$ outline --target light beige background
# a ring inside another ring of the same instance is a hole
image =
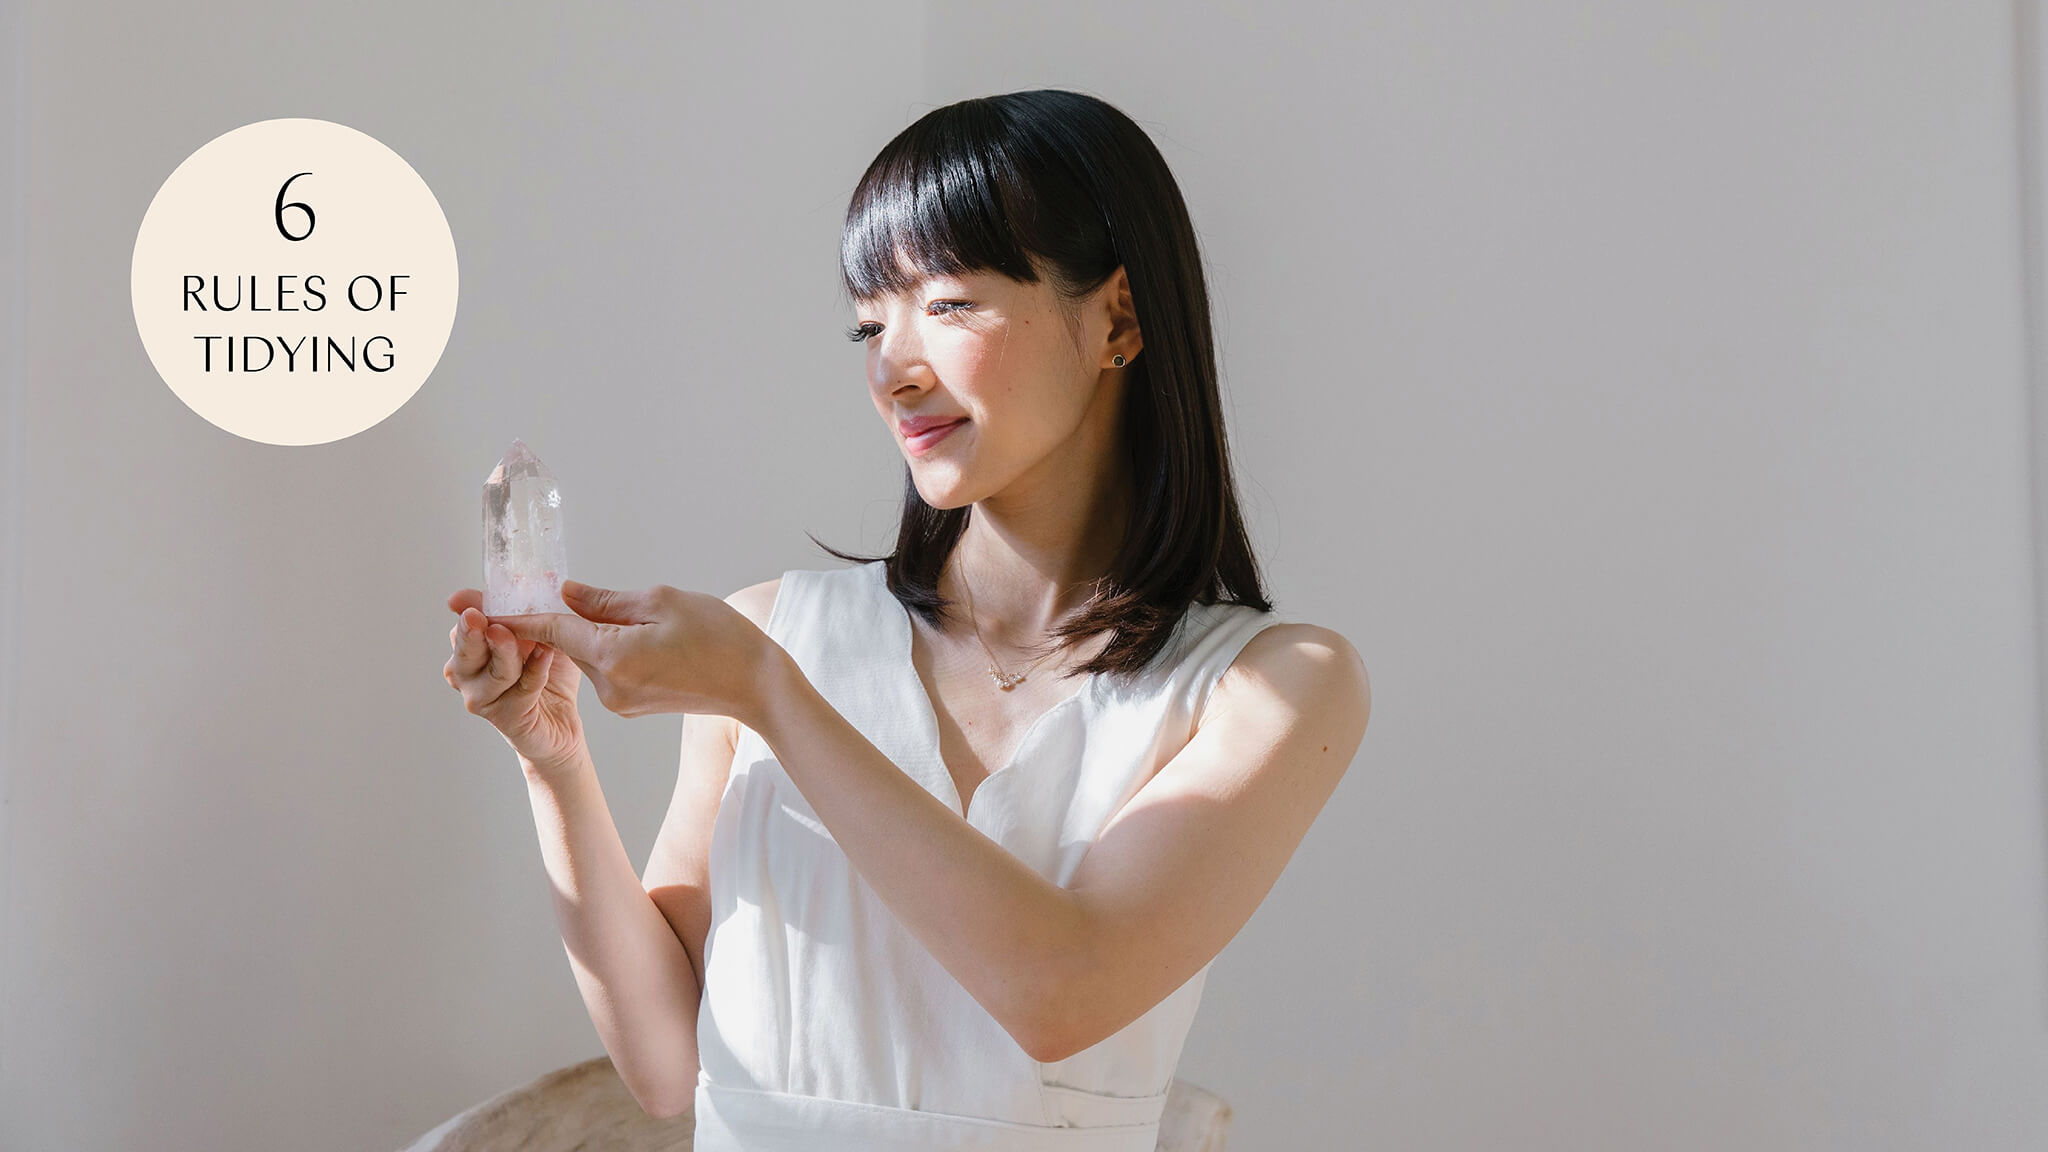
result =
[[[362,432],[397,410],[429,377],[450,336],[459,294],[458,259],[449,224],[428,185],[400,154],[359,129],[317,118],[281,117],[238,126],[203,144],[177,165],[150,201],[139,226],[131,266],[131,300],[137,333],[158,375],[195,414],[231,433],[274,446],[323,444]]]
[[[1288,612],[1350,636],[1374,674],[1376,715],[1356,765],[1262,909],[1216,963],[1180,1072],[1234,1103],[1233,1149],[2036,1149],[2048,1141],[2048,975],[2029,517],[2014,10],[2008,3],[1327,3],[1245,12],[1175,4],[676,6],[215,5],[212,12],[42,0],[5,11],[9,203],[4,561],[6,712],[0,968],[0,1148],[391,1149],[469,1102],[600,1050],[556,937],[525,794],[509,751],[441,682],[451,589],[476,582],[478,486],[509,439],[523,436],[563,477],[582,579],[727,592],[792,567],[831,567],[802,532],[858,548],[887,542],[901,463],[870,407],[833,279],[840,212],[867,159],[922,110],[968,95],[1055,84],[1103,94],[1151,128],[1182,181],[1210,258],[1231,427],[1254,536]],[[126,265],[137,219],[169,167],[225,127],[280,114],[331,117],[384,139],[433,186],[459,240],[464,298],[447,351],[420,395],[368,434],[310,449],[240,442],[195,418],[152,375],[128,317]],[[596,761],[627,846],[643,861],[670,790],[680,720],[612,718],[587,698]]]

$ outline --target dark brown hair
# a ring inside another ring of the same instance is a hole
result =
[[[1126,368],[1122,423],[1133,483],[1128,531],[1089,603],[1054,634],[1062,646],[1108,630],[1106,647],[1077,671],[1134,675],[1159,653],[1192,603],[1231,602],[1271,610],[1238,508],[1221,410],[1208,300],[1196,236],[1181,193],[1157,147],[1131,118],[1097,97],[1064,90],[1034,90],[965,100],[928,112],[890,141],[870,165],[851,197],[841,241],[842,286],[853,301],[912,291],[924,275],[992,271],[1032,284],[1044,269],[1057,294],[1071,304],[1101,286],[1120,264],[1126,269],[1144,349]],[[906,607],[937,628],[949,604],[937,591],[938,577],[967,523],[969,508],[937,509],[922,500],[907,465],[896,549],[885,556],[859,556],[811,540],[836,557],[858,563],[884,562],[888,589]]]

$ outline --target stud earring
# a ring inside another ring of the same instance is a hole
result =
[[[1112,364],[1117,367],[1123,367],[1126,363],[1126,358],[1121,354],[1116,354],[1112,360]]]

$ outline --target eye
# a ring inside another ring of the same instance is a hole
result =
[[[874,322],[864,322],[844,330],[849,341],[865,342],[880,332],[882,326]],[[936,300],[927,305],[928,312],[943,314],[972,307],[971,302],[956,300]]]

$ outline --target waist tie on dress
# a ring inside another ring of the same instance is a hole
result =
[[[1162,1097],[1149,1100],[1150,1122],[1083,1127],[1036,1125],[720,1085],[700,1079],[696,1091],[694,1152],[1020,1152],[1156,1152]]]

